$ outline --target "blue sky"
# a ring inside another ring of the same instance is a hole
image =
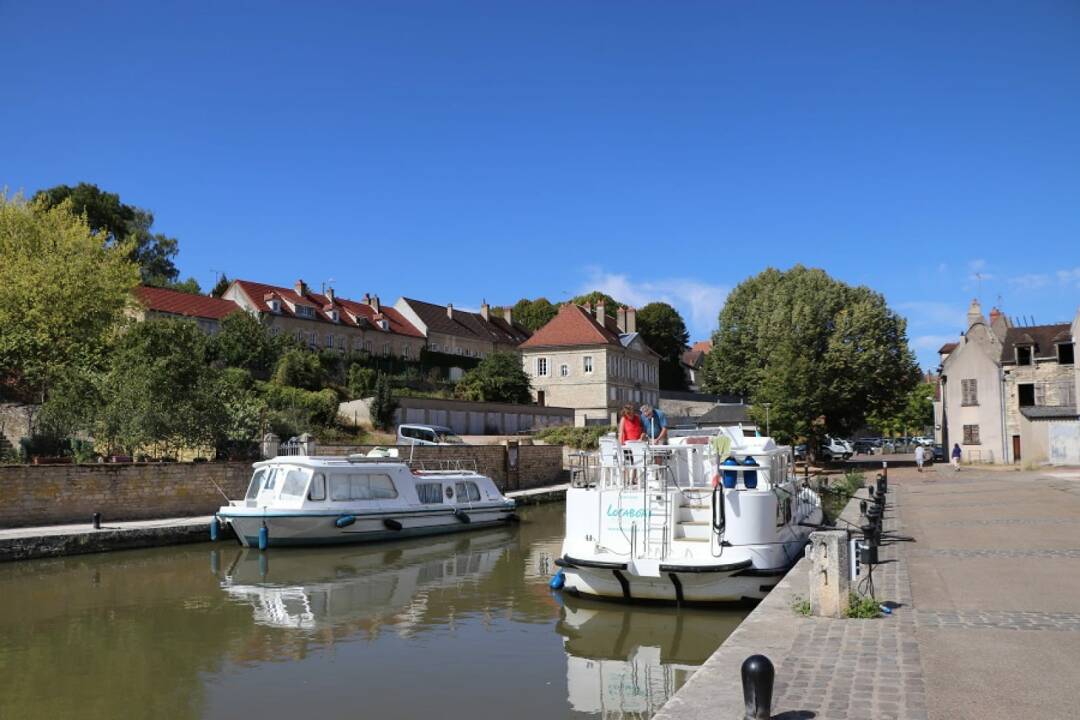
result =
[[[216,273],[288,285],[300,277],[317,287],[331,278],[340,295],[412,296],[468,308],[544,295],[555,302],[596,286],[634,304],[664,298],[681,309],[695,339],[707,337],[728,289],[767,266],[816,265],[847,282],[872,286],[909,320],[909,335],[924,367],[935,365],[934,349],[961,330],[971,297],[1043,323],[1072,319],[1080,302],[1080,3],[1070,2],[825,3],[645,2],[21,3],[0,0],[0,46],[5,48],[5,73],[0,88],[0,185],[28,192],[61,183],[93,182],[156,214],[156,228],[181,240],[180,270],[209,288]]]

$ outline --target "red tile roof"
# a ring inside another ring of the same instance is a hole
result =
[[[524,349],[542,347],[590,345],[621,345],[617,328],[602,327],[595,319],[593,315],[575,304],[564,304],[554,318],[538,330],[519,347]],[[615,325],[613,320],[607,318],[608,324]]]
[[[699,341],[693,344],[690,351],[696,351],[701,353],[706,354],[712,349],[712,340],[705,340],[703,341]]]
[[[378,320],[386,319],[389,332],[406,336],[422,338],[422,333],[390,306],[382,305],[378,314],[370,305],[335,296],[332,307],[328,297],[324,294],[308,292],[303,297],[296,293],[295,289],[236,279],[235,284],[240,288],[260,312],[272,314],[269,306],[266,301],[268,296],[276,296],[281,298],[280,315],[309,320],[313,319],[297,316],[288,304],[309,306],[315,308],[314,320],[332,325],[380,330]],[[334,322],[329,315],[330,309],[338,309],[339,322]]]
[[[144,286],[139,286],[134,291],[135,296],[147,310],[191,317],[219,320],[241,309],[238,305],[231,301],[213,297],[182,292],[168,289]]]

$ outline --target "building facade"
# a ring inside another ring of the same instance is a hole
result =
[[[475,358],[483,358],[495,351],[516,351],[517,347],[529,337],[530,333],[524,328],[514,323],[510,309],[506,308],[502,313],[494,312],[486,302],[481,304],[480,312],[476,313],[453,308],[453,304],[439,305],[401,296],[394,305],[397,312],[420,331],[425,338],[430,351]]]
[[[292,289],[244,280],[234,280],[222,297],[256,315],[269,325],[271,333],[287,333],[310,348],[357,352],[364,351],[372,355],[399,357],[408,360],[417,360],[426,343],[422,333],[395,309],[381,304],[378,297],[365,294],[362,300],[356,301],[336,296],[332,288],[316,294],[300,279]]]
[[[659,356],[647,347],[636,330],[636,309],[620,310],[616,320],[606,316],[603,303],[594,308],[565,304],[553,319],[520,345],[523,366],[530,379],[533,397],[538,404],[574,408],[576,425],[617,423],[618,409],[626,403],[659,405]]]
[[[995,307],[987,323],[976,300],[968,312],[968,329],[958,341],[941,347],[942,360],[935,420],[938,439],[949,448],[959,442],[966,462],[1015,463],[1080,462],[1080,417],[1077,412],[1077,394],[1080,390],[1080,377],[1075,360],[1075,336],[1080,323],[1080,312],[1074,322],[1045,325],[1016,326]]]

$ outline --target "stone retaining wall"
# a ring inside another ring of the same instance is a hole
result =
[[[0,528],[88,522],[94,512],[101,512],[105,521],[136,520],[213,514],[225,501],[214,482],[231,498],[242,498],[251,475],[251,464],[244,462],[226,463],[102,464],[33,466],[21,465],[0,465]]]

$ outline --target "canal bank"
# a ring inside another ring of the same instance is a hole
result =
[[[208,541],[212,515],[120,522],[110,522],[106,517],[97,528],[91,523],[5,529],[0,531],[0,562],[175,545]],[[520,507],[564,500],[568,485],[561,484],[510,492],[505,495],[515,500]],[[220,540],[232,540],[231,530],[226,525]]]
[[[1080,590],[1080,545],[1075,536],[1080,523],[1080,474],[1003,472],[938,467],[922,473],[906,469],[891,472],[887,534],[874,575],[878,599],[896,605],[891,614],[874,620],[803,617],[792,606],[809,592],[809,562],[801,561],[656,716],[657,720],[742,717],[744,710],[739,668],[748,655],[767,655],[776,666],[773,717],[825,720],[944,720],[1030,717],[1069,718],[1080,701]],[[845,512],[848,520],[856,508],[850,504]]]

